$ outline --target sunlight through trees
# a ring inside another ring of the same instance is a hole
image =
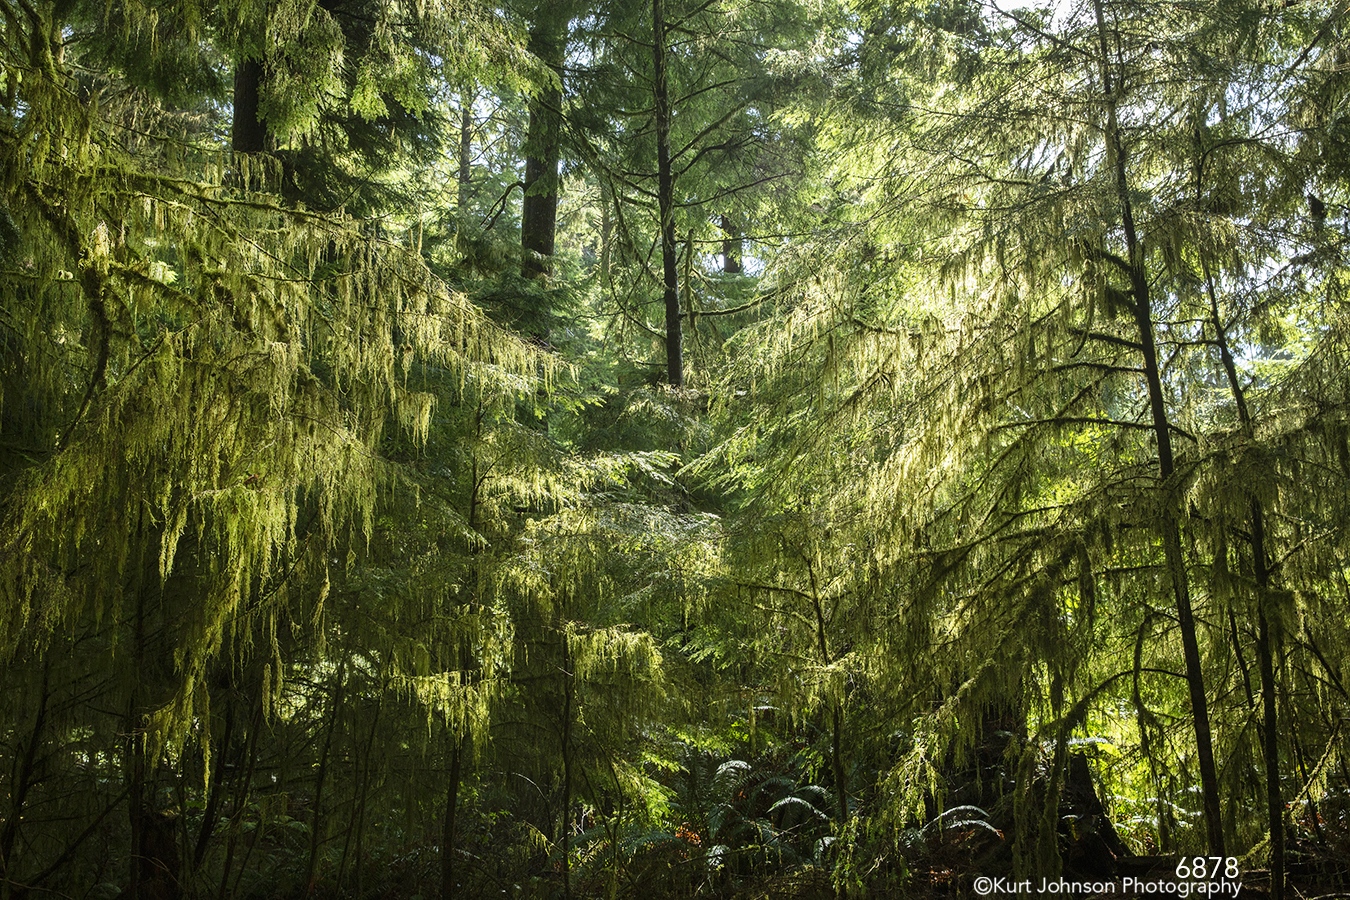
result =
[[[1344,893],[1350,849],[1350,580],[1350,333],[1345,295],[1350,219],[1347,11],[1343,2],[1088,0],[1051,4],[658,0],[638,5],[340,0],[247,4],[0,1],[0,897],[115,898],[928,896],[1059,878],[1132,897],[1127,882],[1311,896]]]

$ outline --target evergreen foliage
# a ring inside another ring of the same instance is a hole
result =
[[[50,893],[80,898],[874,896],[966,886],[972,876],[1113,878],[1147,853],[1232,856],[1273,895],[1343,892],[1350,786],[1344,731],[1350,688],[1346,561],[1350,548],[1345,21],[1341,4],[1099,0],[1036,6],[770,0],[490,6],[376,0],[227,4],[0,1],[0,900]]]

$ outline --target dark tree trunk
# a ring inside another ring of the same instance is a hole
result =
[[[831,754],[831,766],[838,806],[837,815],[841,837],[849,818],[848,789],[844,763],[843,738],[843,702],[839,701],[834,704],[832,715]]]
[[[668,81],[666,35],[663,0],[652,0],[653,23],[654,93],[658,164],[658,207],[661,233],[663,298],[665,307],[667,371],[668,381],[674,387],[682,387],[684,382],[676,242],[676,226],[674,212],[674,176],[671,158],[670,135],[672,115]]]
[[[844,698],[840,697],[833,702],[831,713],[831,770],[837,802],[837,818],[841,835],[849,817],[847,779],[845,772],[843,741],[843,710]],[[836,661],[829,647],[828,632],[830,625],[820,596],[816,573],[809,560],[807,565],[811,588],[812,609],[816,628],[817,653],[822,666],[830,666]]]
[[[1161,379],[1152,315],[1150,288],[1145,265],[1144,252],[1136,232],[1127,169],[1127,153],[1117,118],[1115,84],[1112,74],[1105,21],[1101,0],[1094,3],[1100,43],[1100,64],[1107,115],[1106,137],[1114,163],[1117,198],[1126,247],[1134,315],[1143,357],[1142,364],[1149,396],[1153,435],[1157,444],[1159,477],[1164,483],[1173,476],[1175,468],[1170,426]],[[1221,809],[1203,671],[1175,500],[1165,502],[1160,514],[1160,529],[1183,648],[1185,674],[1191,705],[1209,853],[1215,856],[1225,856]]]
[[[44,661],[42,683],[37,713],[28,739],[25,743],[16,773],[10,791],[10,810],[0,835],[0,891],[0,897],[10,898],[13,884],[11,868],[15,846],[28,792],[34,784],[39,748],[43,743],[50,696],[49,681],[51,659],[50,652]]]
[[[1262,726],[1260,730],[1264,754],[1270,848],[1271,900],[1284,900],[1285,840],[1278,751],[1278,723],[1274,669],[1274,657],[1266,608],[1272,583],[1267,546],[1264,509],[1259,499],[1252,497],[1250,504],[1250,521],[1249,540],[1257,589],[1257,610],[1258,614],[1257,657],[1262,696]],[[1218,304],[1217,295],[1207,262],[1203,267],[1217,347],[1243,429],[1250,438],[1255,438],[1254,426],[1240,381]],[[1235,630],[1235,650],[1240,653]]]
[[[611,280],[613,234],[613,222],[609,198],[603,198],[602,203],[602,213],[599,260],[601,286],[609,287]]]
[[[139,900],[143,895],[145,871],[143,849],[147,833],[148,819],[151,813],[146,794],[146,758],[140,681],[147,669],[146,626],[147,605],[145,593],[139,580],[134,580],[132,586],[135,606],[132,630],[132,658],[135,674],[127,706],[124,752],[129,789],[128,811],[130,836],[130,849],[129,884],[125,893],[127,900]],[[136,571],[143,571],[143,563]]]
[[[354,821],[346,832],[342,856],[339,864],[338,883],[344,885],[349,860],[353,866],[356,896],[364,896],[364,825],[367,817],[371,771],[373,767],[373,745],[378,735],[383,706],[383,696],[376,699],[375,708],[364,751],[358,751],[354,760],[356,771],[356,793],[352,813]],[[387,691],[387,685],[381,685],[381,695]],[[353,745],[357,742],[354,728],[353,735]]]
[[[345,686],[345,659],[340,662],[335,680],[336,682],[333,699],[329,709],[326,734],[317,769],[316,782],[310,828],[310,846],[305,879],[307,892],[313,892],[320,845],[323,820],[322,806],[331,750],[335,731],[343,714],[343,705]]]
[[[551,273],[550,257],[554,254],[558,203],[558,167],[560,158],[561,88],[558,82],[534,95],[529,104],[529,122],[525,148],[526,155],[521,227],[522,264],[521,275],[533,279],[545,277]],[[565,43],[565,24],[559,25],[548,12],[542,10],[530,33],[528,50],[560,75]]]
[[[245,57],[239,64],[235,74],[233,97],[233,116],[231,138],[231,150],[240,153],[259,153],[269,149],[268,131],[260,116],[260,104],[261,90],[264,78],[264,68],[261,61]]]
[[[233,893],[230,887],[230,877],[243,821],[246,814],[258,757],[257,746],[260,735],[266,698],[259,695],[251,716],[245,754],[245,766],[237,785],[233,802],[234,810],[230,822],[230,830],[226,846],[226,854],[217,899],[222,900],[239,892],[239,886],[246,871],[248,859],[256,842],[257,830],[253,832],[253,840],[246,851],[234,880]]]
[[[1284,894],[1285,842],[1278,748],[1279,742],[1273,658],[1269,625],[1265,607],[1267,601],[1270,576],[1265,550],[1264,517],[1260,501],[1252,499],[1251,539],[1258,589],[1258,664],[1262,686],[1263,716],[1262,740],[1264,752],[1269,836],[1271,851],[1271,900],[1282,900]]]
[[[571,807],[573,780],[572,728],[573,724],[575,699],[575,683],[574,664],[567,641],[567,634],[561,630],[563,643],[563,654],[562,658],[564,686],[562,731],[561,742],[563,768],[562,821],[560,841],[562,856],[563,894],[564,900],[571,900],[570,843]]]
[[[450,768],[446,793],[442,832],[441,900],[454,900],[456,895],[454,857],[456,834],[456,821],[459,792],[462,774],[463,739],[451,732],[448,737],[450,748]]]
[[[233,736],[235,716],[235,706],[233,692],[226,694],[226,707],[223,737],[218,746],[217,758],[211,770],[206,804],[192,857],[193,872],[200,869],[205,858],[209,843],[216,826],[222,794],[222,774],[224,758],[228,753]]]

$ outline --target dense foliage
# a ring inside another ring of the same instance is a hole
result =
[[[480,5],[383,0],[253,3],[0,1],[0,898],[883,896],[945,890],[974,876],[1112,878],[1177,853],[1237,858],[1251,885],[1345,891],[1350,840],[1350,306],[1350,36],[1345,2],[1091,0],[1043,4],[724,0]]]

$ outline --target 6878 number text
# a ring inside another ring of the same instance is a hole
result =
[[[1234,857],[1181,857],[1175,871],[1178,878],[1203,880],[1222,877],[1235,880],[1239,875],[1238,859]]]

